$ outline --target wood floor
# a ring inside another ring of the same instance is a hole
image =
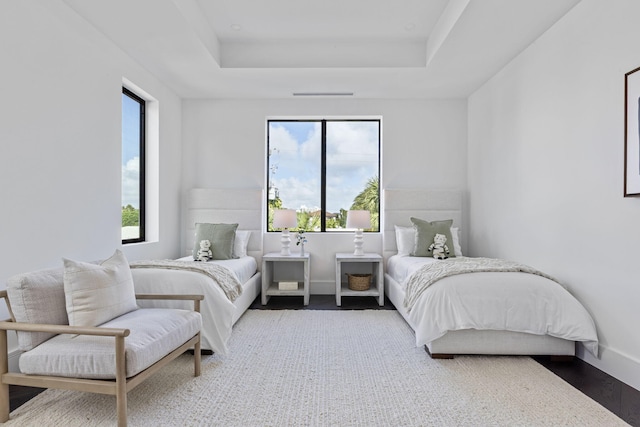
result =
[[[603,406],[631,425],[640,427],[640,392],[581,360],[576,358],[569,362],[554,362],[545,357],[533,357],[536,361]],[[394,310],[393,305],[387,300],[383,307],[378,307],[377,300],[372,297],[342,297],[342,307],[336,307],[334,295],[312,295],[308,306],[303,306],[301,297],[273,296],[267,306],[262,306],[259,297],[252,303],[251,309],[302,309],[325,310],[384,309]],[[38,394],[42,389],[14,386],[10,386],[11,410],[13,410]]]

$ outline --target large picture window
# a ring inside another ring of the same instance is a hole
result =
[[[277,231],[272,227],[274,209],[293,209],[297,212],[298,230],[319,232],[345,230],[348,210],[370,210],[372,227],[366,231],[379,231],[380,218],[379,212],[380,140],[381,121],[377,119],[348,120],[269,120],[267,128],[268,156],[268,219],[268,231]]]
[[[122,243],[132,243],[145,241],[145,137],[146,133],[145,124],[145,100],[126,88],[123,88],[122,95]]]

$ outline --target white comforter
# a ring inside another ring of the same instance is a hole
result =
[[[584,307],[563,287],[555,281],[533,274],[517,272],[478,272],[451,276],[442,279],[427,288],[416,302],[408,315],[416,334],[416,345],[422,346],[442,336],[448,331],[466,329],[493,330],[505,330],[552,336],[582,342],[589,351],[597,356],[598,350],[598,338],[593,320]],[[389,259],[387,271],[396,281],[404,286],[411,275],[425,263],[438,262],[432,258],[394,256]]]
[[[199,272],[184,270],[173,270],[161,268],[132,268],[131,271],[133,276],[136,293],[185,294],[200,294],[205,296],[201,306],[203,325],[201,333],[202,349],[211,350],[219,354],[226,354],[228,350],[227,343],[231,335],[235,310],[235,305],[212,278]],[[237,259],[218,261],[210,261],[224,266],[233,272],[242,285],[255,274],[257,266],[255,258],[248,256]],[[189,309],[193,309],[193,303],[182,301],[139,300],[138,304],[142,307],[167,307]],[[192,260],[191,256],[180,260]]]

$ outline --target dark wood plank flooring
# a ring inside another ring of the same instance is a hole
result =
[[[576,358],[569,362],[555,362],[546,357],[533,357],[536,361],[603,406],[631,425],[640,427],[640,392],[581,360]],[[308,306],[303,306],[301,297],[293,296],[275,296],[271,298],[267,306],[262,306],[260,296],[251,304],[250,309],[302,309],[325,310],[395,309],[387,299],[384,306],[378,306],[376,298],[370,297],[342,297],[342,307],[336,307],[334,295],[312,295]],[[10,386],[11,407],[12,411],[38,394],[43,389],[27,387]]]

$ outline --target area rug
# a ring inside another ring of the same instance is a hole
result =
[[[528,357],[458,357],[452,360],[431,360],[423,348],[416,348],[413,332],[395,310],[328,311],[299,310],[248,310],[234,327],[228,356],[203,356],[202,376],[194,379],[192,356],[185,354],[128,394],[128,418],[130,426],[613,426],[626,424],[610,412]],[[47,390],[13,412],[7,426],[111,426],[116,424],[115,397],[70,391]]]

